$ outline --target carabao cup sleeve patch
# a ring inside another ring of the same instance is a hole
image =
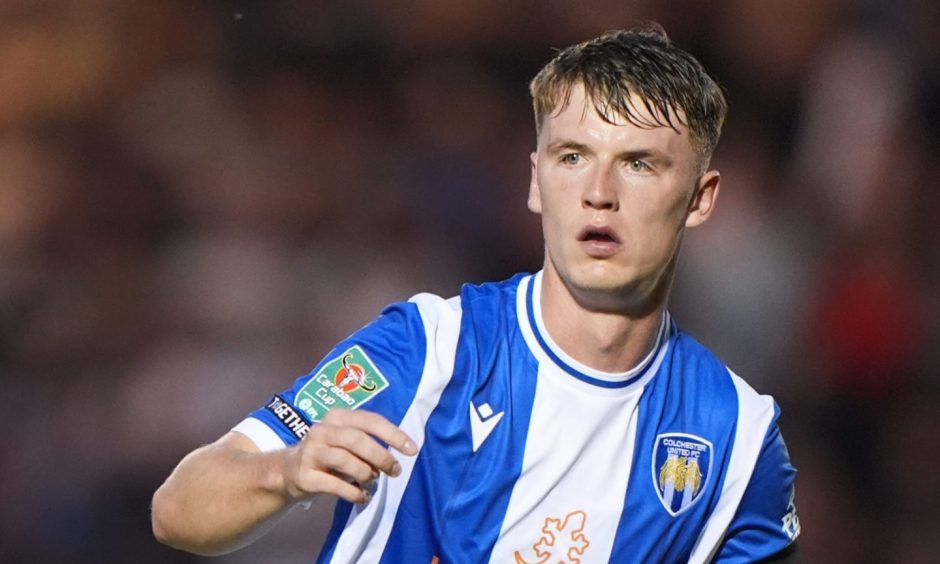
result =
[[[389,386],[389,382],[361,346],[354,345],[322,366],[296,393],[293,404],[304,412],[311,421],[318,422],[331,410],[336,408],[355,409],[364,404],[383,391]]]
[[[424,325],[417,307],[412,303],[406,302],[387,307],[378,318],[337,345],[311,372],[295,381],[293,386],[276,394],[268,404],[249,415],[263,422],[287,445],[295,444],[307,433],[297,422],[299,417],[313,426],[322,420],[332,409],[365,409],[381,414],[394,424],[398,424],[414,398],[423,371],[427,348]]]

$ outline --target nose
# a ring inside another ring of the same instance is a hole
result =
[[[616,172],[609,166],[605,166],[600,168],[585,188],[582,195],[582,205],[587,208],[616,211],[619,209],[619,202],[616,189],[616,181],[613,176]]]

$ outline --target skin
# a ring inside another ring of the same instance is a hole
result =
[[[401,474],[401,466],[389,450],[380,446],[376,439],[383,441],[402,454],[413,455],[417,452],[414,442],[403,432],[384,418],[371,412],[356,410],[333,410],[295,446],[262,454],[252,441],[238,432],[229,432],[213,444],[199,448],[184,458],[154,495],[152,503],[152,526],[155,537],[165,544],[197,554],[214,555],[227,553],[249,544],[267,532],[292,506],[320,495],[330,495],[354,503],[366,503],[369,499],[367,486],[383,472],[393,478]]]
[[[558,345],[576,360],[602,371],[622,372],[637,364],[652,346],[669,293],[684,228],[699,226],[710,217],[718,197],[720,176],[716,170],[706,171],[685,127],[679,124],[678,131],[668,127],[641,128],[616,115],[610,124],[599,115],[581,85],[574,86],[567,104],[556,108],[543,119],[536,150],[531,156],[531,181],[528,202],[531,211],[541,214],[545,245],[545,258],[541,304],[546,327]],[[634,107],[642,114],[644,105],[635,99]]]

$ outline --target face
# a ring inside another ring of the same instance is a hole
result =
[[[573,87],[568,105],[547,115],[543,120],[536,151],[532,156],[532,177],[528,202],[530,210],[541,214],[546,248],[545,279],[561,281],[583,304],[604,309],[636,308],[657,300],[665,300],[684,227],[700,225],[709,217],[717,197],[719,178],[717,171],[700,172],[700,161],[685,127],[679,125],[679,133],[669,127],[641,128],[616,118],[617,125],[606,122],[597,113],[581,85]],[[645,108],[641,102],[633,107]]]

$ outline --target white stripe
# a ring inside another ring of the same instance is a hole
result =
[[[663,501],[666,507],[672,512],[671,506],[675,491],[675,482],[674,477],[671,476],[667,478],[663,495]]]
[[[420,453],[425,437],[425,426],[453,373],[457,342],[459,337],[462,311],[459,296],[446,300],[430,294],[420,294],[409,300],[417,305],[423,322],[427,342],[425,362],[421,379],[414,400],[401,421],[400,428],[413,439]],[[400,503],[412,473],[417,456],[396,455],[402,467],[402,474],[393,479],[381,473],[373,499],[366,506],[356,505],[351,512],[343,532],[338,541],[331,560],[336,563],[359,562],[379,562],[392,529]]]
[[[688,507],[693,499],[693,487],[687,480],[683,493],[683,495],[680,507],[680,511]]]
[[[520,473],[513,487],[503,518],[499,536],[492,550],[489,562],[495,564],[520,561],[569,561],[568,542],[578,545],[572,537],[554,547],[550,558],[537,554],[533,547],[542,534],[548,534],[549,520],[583,519],[585,542],[581,562],[609,562],[626,496],[635,446],[640,393],[631,396],[615,397],[571,389],[554,379],[545,377],[540,366],[531,412]]]
[[[625,388],[602,388],[574,378],[553,362],[537,341],[527,317],[527,290],[529,277],[520,282],[517,291],[517,312],[520,331],[539,365],[520,474],[514,484],[500,527],[500,533],[491,552],[489,563],[517,562],[516,550],[522,560],[536,561],[540,559],[533,547],[549,524],[548,519],[582,519],[585,526],[583,533],[589,544],[581,562],[605,562],[609,560],[626,496],[636,438],[638,406],[642,388],[635,385]],[[567,560],[567,544],[551,561]],[[662,359],[662,351],[658,360],[654,360],[654,373]],[[609,468],[619,468],[618,472],[611,473]]]
[[[689,560],[690,563],[702,563],[710,561],[721,543],[733,517],[736,513],[755,466],[767,432],[774,415],[774,400],[769,396],[757,394],[741,377],[728,370],[736,389],[739,403],[739,409],[733,448],[719,501],[700,534]]]
[[[284,441],[266,424],[258,419],[248,416],[231,430],[241,433],[251,440],[258,448],[262,452],[268,452],[280,449],[286,447]]]

